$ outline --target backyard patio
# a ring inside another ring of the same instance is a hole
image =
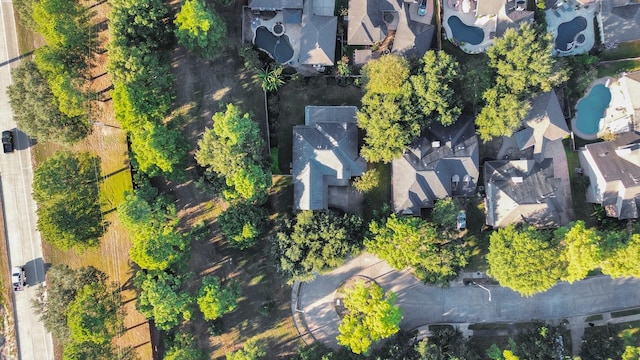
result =
[[[548,32],[552,34],[554,41],[553,54],[559,56],[569,56],[584,53],[590,50],[595,45],[594,20],[596,5],[582,5],[572,0],[565,1],[559,0],[557,4],[552,8],[545,11]]]

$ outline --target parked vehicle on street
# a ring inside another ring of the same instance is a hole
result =
[[[27,283],[26,282],[26,276],[24,268],[20,266],[15,266],[12,270],[12,282],[14,290],[15,291],[19,291],[23,290]]]
[[[2,132],[2,139],[3,149],[4,153],[10,153],[14,151],[14,136],[13,131],[9,130],[7,130]]]

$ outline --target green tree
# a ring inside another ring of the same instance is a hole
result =
[[[193,335],[184,333],[180,334],[176,334],[176,336],[171,343],[162,360],[200,360],[205,359],[205,355],[202,350],[198,349]]]
[[[379,169],[373,168],[366,171],[363,175],[359,177],[354,180],[352,185],[358,192],[365,193],[370,191],[374,189],[379,186],[380,180],[380,174]]]
[[[362,243],[363,224],[361,218],[355,215],[348,214],[340,215],[330,211],[303,211],[298,213],[294,221],[286,220],[282,225],[280,230],[274,238],[273,249],[276,258],[278,270],[291,284],[295,281],[311,281],[317,273],[322,273],[337,267],[343,263],[346,256],[359,250]]]
[[[254,338],[251,338],[245,342],[242,349],[226,354],[226,360],[256,360],[266,355],[266,351],[264,350],[264,346],[261,342]]]
[[[156,327],[162,330],[169,330],[175,327],[183,320],[189,320],[192,315],[192,304],[193,300],[188,293],[180,291],[181,284],[181,280],[174,275],[168,273],[157,271],[149,272],[139,271],[134,280],[134,284],[140,292],[136,304],[137,309],[148,319],[153,319]]]
[[[567,72],[559,66],[551,55],[552,42],[550,34],[538,32],[536,28],[527,23],[523,23],[518,29],[508,29],[502,37],[496,40],[488,50],[489,64],[495,73],[495,85],[484,93],[485,105],[478,116],[476,123],[481,139],[487,141],[496,136],[509,136],[520,127],[522,121],[526,115],[531,98],[537,93],[549,91],[567,79]]]
[[[459,71],[459,67],[454,57],[442,51],[437,52],[433,51],[427,51],[420,61],[422,67],[418,74],[410,76],[410,80],[413,90],[413,99],[412,103],[416,108],[415,112],[424,116],[422,121],[423,126],[435,121],[447,126],[456,122],[461,113],[461,108],[458,104],[452,85],[458,79]]]
[[[617,335],[619,330],[615,324],[609,324],[604,328],[597,328],[601,331],[586,331],[590,329],[585,329],[580,348],[579,353],[581,359],[586,360],[617,359],[621,359],[625,350],[625,345],[623,339]]]
[[[152,46],[154,50],[162,48],[169,44],[171,37],[169,33],[170,22],[165,21],[169,15],[169,10],[168,5],[161,0],[148,0],[144,1],[126,0],[112,0],[110,3],[112,7],[109,13],[109,28],[112,36],[111,43],[111,47],[124,47],[133,48],[141,46],[145,47]]]
[[[189,50],[206,58],[216,58],[224,48],[227,32],[226,24],[222,18],[202,0],[186,0],[175,18],[174,23],[176,25],[175,34],[179,43],[189,49]]]
[[[129,358],[117,357],[114,353],[110,345],[111,344],[99,344],[92,342],[85,342],[81,343],[76,341],[65,344],[63,349],[62,360],[108,360],[117,359],[121,360],[128,359],[135,359],[133,358]]]
[[[362,107],[358,110],[357,117],[358,127],[366,131],[364,139],[365,143],[361,149],[361,155],[369,162],[376,162],[381,161],[385,163],[389,163],[394,159],[401,157],[406,148],[414,138],[420,135],[421,127],[419,123],[409,116],[405,117],[405,113],[394,97],[382,94],[370,93],[365,93],[362,99]]]
[[[392,213],[388,218],[380,222],[376,221],[371,222],[369,226],[369,234],[364,243],[367,250],[388,262],[393,268],[400,270],[411,266],[414,270],[416,277],[425,282],[435,284],[446,284],[457,276],[458,272],[467,264],[467,252],[462,243],[457,242],[448,232],[438,232],[433,225],[417,217],[398,217]]]
[[[261,237],[264,232],[267,219],[267,212],[263,208],[244,201],[241,201],[233,204],[219,215],[218,220],[221,230],[227,239],[230,246],[237,249],[243,250],[251,247],[255,245]]]
[[[86,7],[76,1],[48,0],[41,0],[32,2],[32,15],[36,25],[35,31],[41,34],[48,45],[57,48],[64,49],[70,52],[69,57],[74,56],[84,57],[90,54],[92,41],[90,19],[91,15]]]
[[[33,138],[43,141],[51,141],[64,144],[72,144],[86,137],[90,132],[91,128],[84,117],[69,117],[61,112],[58,107],[58,101],[54,96],[46,80],[43,75],[33,62],[27,61],[12,71],[12,78],[13,82],[8,88],[9,100],[14,113],[14,118],[19,128]]]
[[[55,338],[59,342],[65,344],[69,343],[73,339],[67,323],[67,310],[72,302],[76,299],[78,293],[83,292],[86,296],[85,287],[99,286],[106,283],[107,275],[94,267],[84,267],[76,269],[72,269],[68,265],[62,264],[53,266],[47,270],[47,287],[38,287],[36,291],[36,295],[31,302],[32,307],[46,328]]]
[[[444,228],[452,229],[456,227],[458,214],[462,207],[459,202],[452,198],[448,197],[448,198],[437,200],[434,205],[432,213],[432,220],[435,224],[440,226]]]
[[[204,316],[204,320],[215,320],[222,316],[235,310],[237,306],[237,300],[240,295],[240,285],[234,280],[228,281],[224,286],[219,278],[214,276],[208,276],[202,279],[202,285],[198,292],[197,303]]]
[[[402,57],[394,55],[383,55],[378,59],[367,63],[362,70],[365,93],[362,100],[362,106],[358,112],[357,117],[358,127],[366,131],[361,154],[367,161],[372,162],[382,161],[386,163],[401,156],[405,148],[413,138],[419,135],[421,130],[420,117],[415,114],[411,105],[412,89],[410,79],[410,70],[408,62]]]
[[[377,59],[367,62],[363,67],[361,73],[363,77],[364,88],[366,93],[381,94],[395,96],[405,96],[411,93],[411,86],[409,82],[410,68],[408,61],[404,57],[391,54],[386,54]]]
[[[419,342],[414,346],[417,353],[418,353],[417,360],[433,360],[440,359],[444,360],[448,359],[453,360],[455,359],[474,360],[481,358],[471,350],[469,342],[458,328],[448,327],[431,329],[431,336]]]
[[[572,283],[575,281],[583,279],[588,275],[589,271],[597,269],[602,261],[602,256],[600,246],[601,238],[595,228],[586,229],[583,221],[577,221],[568,228],[562,227],[556,231],[556,236],[562,243],[562,251],[564,260],[566,263],[566,273],[561,279]]]
[[[507,227],[499,229],[491,234],[490,239],[489,252],[486,257],[489,267],[488,273],[502,285],[510,288],[526,296],[530,296],[538,292],[545,291],[554,286],[559,278],[563,275],[564,271],[556,244],[552,243],[552,239],[547,232],[540,231],[530,226],[525,227],[519,230],[513,224]]]
[[[78,290],[74,299],[67,307],[67,325],[70,331],[70,335],[74,341],[79,343],[88,342],[99,344],[108,344],[121,329],[122,325],[118,316],[118,308],[121,304],[119,293],[110,288],[104,283],[94,283],[85,285]]]
[[[609,275],[614,278],[631,276],[634,277],[640,277],[640,261],[638,261],[638,254],[640,254],[640,234],[637,233],[630,236],[627,241],[618,242],[613,244],[612,248],[607,250],[603,258],[601,269],[603,273]]]
[[[483,95],[486,90],[490,88],[491,84],[491,72],[488,65],[488,57],[483,54],[475,56],[468,61],[461,65],[461,72],[460,70],[462,81],[457,82],[460,88],[458,91],[464,104],[467,105],[475,116],[478,112],[478,108],[481,104],[483,100]]]
[[[174,204],[165,196],[161,196],[149,201],[144,199],[138,190],[133,194],[128,194],[118,208],[118,217],[122,224],[129,230],[133,237],[132,246],[130,250],[130,257],[140,268],[148,270],[166,270],[178,264],[182,264],[187,260],[186,255],[188,254],[190,238],[177,230],[178,221],[177,212]]]
[[[82,250],[98,245],[99,239],[104,233],[106,225],[103,221],[97,182],[100,170],[99,158],[86,153],[76,153],[65,151],[58,151],[39,165],[34,171],[33,192],[34,198],[38,204],[38,218],[37,227],[45,240],[62,250],[68,250],[72,248]]]
[[[515,339],[516,349],[511,349],[518,358],[523,359],[541,360],[563,358],[569,358],[571,354],[568,352],[570,339],[562,338],[563,333],[562,328],[558,326],[552,326],[541,323],[537,323],[535,328],[528,330],[518,334]]]
[[[137,131],[133,131],[130,136],[131,146],[131,150],[135,155],[135,159],[139,169],[144,172],[152,176],[163,174],[169,177],[175,177],[180,176],[179,165],[185,162],[187,153],[186,146],[186,142],[178,129],[170,129],[165,125],[152,122],[148,122]]]
[[[399,331],[399,324],[403,317],[403,312],[396,304],[396,294],[390,291],[385,294],[384,290],[378,285],[374,283],[365,284],[364,282],[359,282],[353,288],[348,290],[343,300],[346,313],[341,322],[338,329],[340,333],[337,337],[338,343],[348,348],[355,354],[367,354],[372,343],[389,337]]]
[[[198,143],[198,149],[195,156],[198,163],[202,166],[223,176],[232,191],[226,191],[224,195],[228,198],[241,197],[251,202],[257,200],[260,204],[266,200],[266,191],[271,185],[271,179],[270,166],[264,155],[265,145],[258,126],[247,113],[241,114],[240,110],[232,104],[228,104],[225,112],[219,112],[214,115],[214,128],[205,130],[203,137]]]

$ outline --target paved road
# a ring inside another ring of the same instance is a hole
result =
[[[14,293],[15,312],[19,351],[19,357],[24,360],[33,359],[53,359],[53,347],[51,334],[47,332],[31,309],[30,300],[35,294],[35,286],[44,282],[44,267],[40,235],[35,230],[36,224],[35,203],[31,195],[31,187],[33,176],[29,140],[25,134],[18,132],[15,140],[17,151],[11,154],[0,154],[0,178],[7,239],[11,266],[21,265],[25,267],[29,287],[23,291]],[[6,93],[6,88],[11,82],[10,68],[16,67],[20,61],[16,61],[19,55],[16,37],[12,3],[8,1],[2,0],[0,4],[0,91],[0,130],[12,129],[16,127]],[[0,271],[9,271],[9,269],[0,269]]]
[[[544,320],[555,320],[640,306],[640,279],[621,279],[613,280],[608,277],[596,277],[571,284],[562,282],[546,292],[526,298],[507,288],[496,286],[485,286],[490,290],[491,300],[489,302],[489,291],[476,286],[465,286],[460,282],[454,283],[448,288],[425,286],[406,271],[398,272],[376,257],[366,253],[347,261],[345,265],[328,274],[317,277],[314,281],[301,286],[298,305],[311,334],[318,340],[334,348],[338,346],[335,338],[338,334],[339,319],[334,309],[334,294],[337,287],[350,276],[363,275],[373,279],[385,289],[395,291],[398,297],[397,303],[404,309],[404,318],[400,325],[402,329],[410,330],[422,325],[436,323],[525,322],[533,319]]]

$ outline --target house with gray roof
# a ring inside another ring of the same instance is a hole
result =
[[[602,43],[607,47],[614,46],[619,43],[631,41],[640,39],[640,3],[633,0],[600,0],[599,8],[596,17],[599,26],[601,39]]]
[[[615,140],[588,144],[579,150],[579,160],[585,176],[589,177],[590,183],[586,191],[587,201],[591,203],[597,203],[603,206],[608,216],[620,219],[634,219],[639,217],[640,201],[640,136],[638,132],[631,131],[619,135]]]
[[[299,72],[318,71],[323,71],[325,66],[333,66],[335,61],[336,37],[338,20],[334,14],[335,0],[250,0],[247,6],[243,8],[243,43],[251,43],[281,64],[296,68]]]
[[[518,147],[523,150],[533,147],[533,156],[536,161],[542,161],[545,145],[550,141],[558,141],[569,135],[569,130],[562,111],[557,97],[554,90],[540,94],[533,99],[531,103],[531,108],[523,122],[526,127],[514,134]]]
[[[531,160],[504,160],[488,161],[484,163],[484,178],[486,195],[485,200],[486,224],[493,227],[503,227],[516,223],[525,223],[541,228],[554,228],[564,224],[561,215],[563,211],[564,193],[561,179],[554,177],[553,160],[548,158],[538,162]]]
[[[366,161],[359,156],[358,141],[358,130],[356,122],[357,108],[352,106],[306,106],[305,111],[305,125],[298,125],[293,128],[293,150],[292,173],[294,189],[294,208],[298,210],[319,210],[333,207],[344,208],[350,194],[350,182],[352,178],[363,175],[367,168]]]
[[[393,207],[394,213],[420,215],[422,209],[432,208],[436,200],[451,197],[460,197],[471,196],[475,194],[479,175],[479,156],[478,141],[472,119],[463,118],[454,124],[448,127],[437,124],[430,126],[423,136],[418,139],[406,149],[402,157],[392,161],[392,185]]]
[[[404,56],[421,57],[430,47],[435,27],[429,23],[433,12],[424,16],[417,16],[418,2],[410,0],[349,0],[348,17],[347,44],[352,45],[358,45],[371,46],[375,43],[390,43],[388,50],[392,53]],[[380,53],[373,52],[373,57],[380,56]],[[360,55],[364,58],[371,58],[371,56]],[[371,54],[371,50],[366,50]]]
[[[620,77],[619,82],[623,90],[625,99],[627,99],[627,103],[625,104],[625,108],[626,113],[631,115],[631,121],[634,125],[636,131],[640,131],[640,71],[636,71],[629,73],[625,73]]]

